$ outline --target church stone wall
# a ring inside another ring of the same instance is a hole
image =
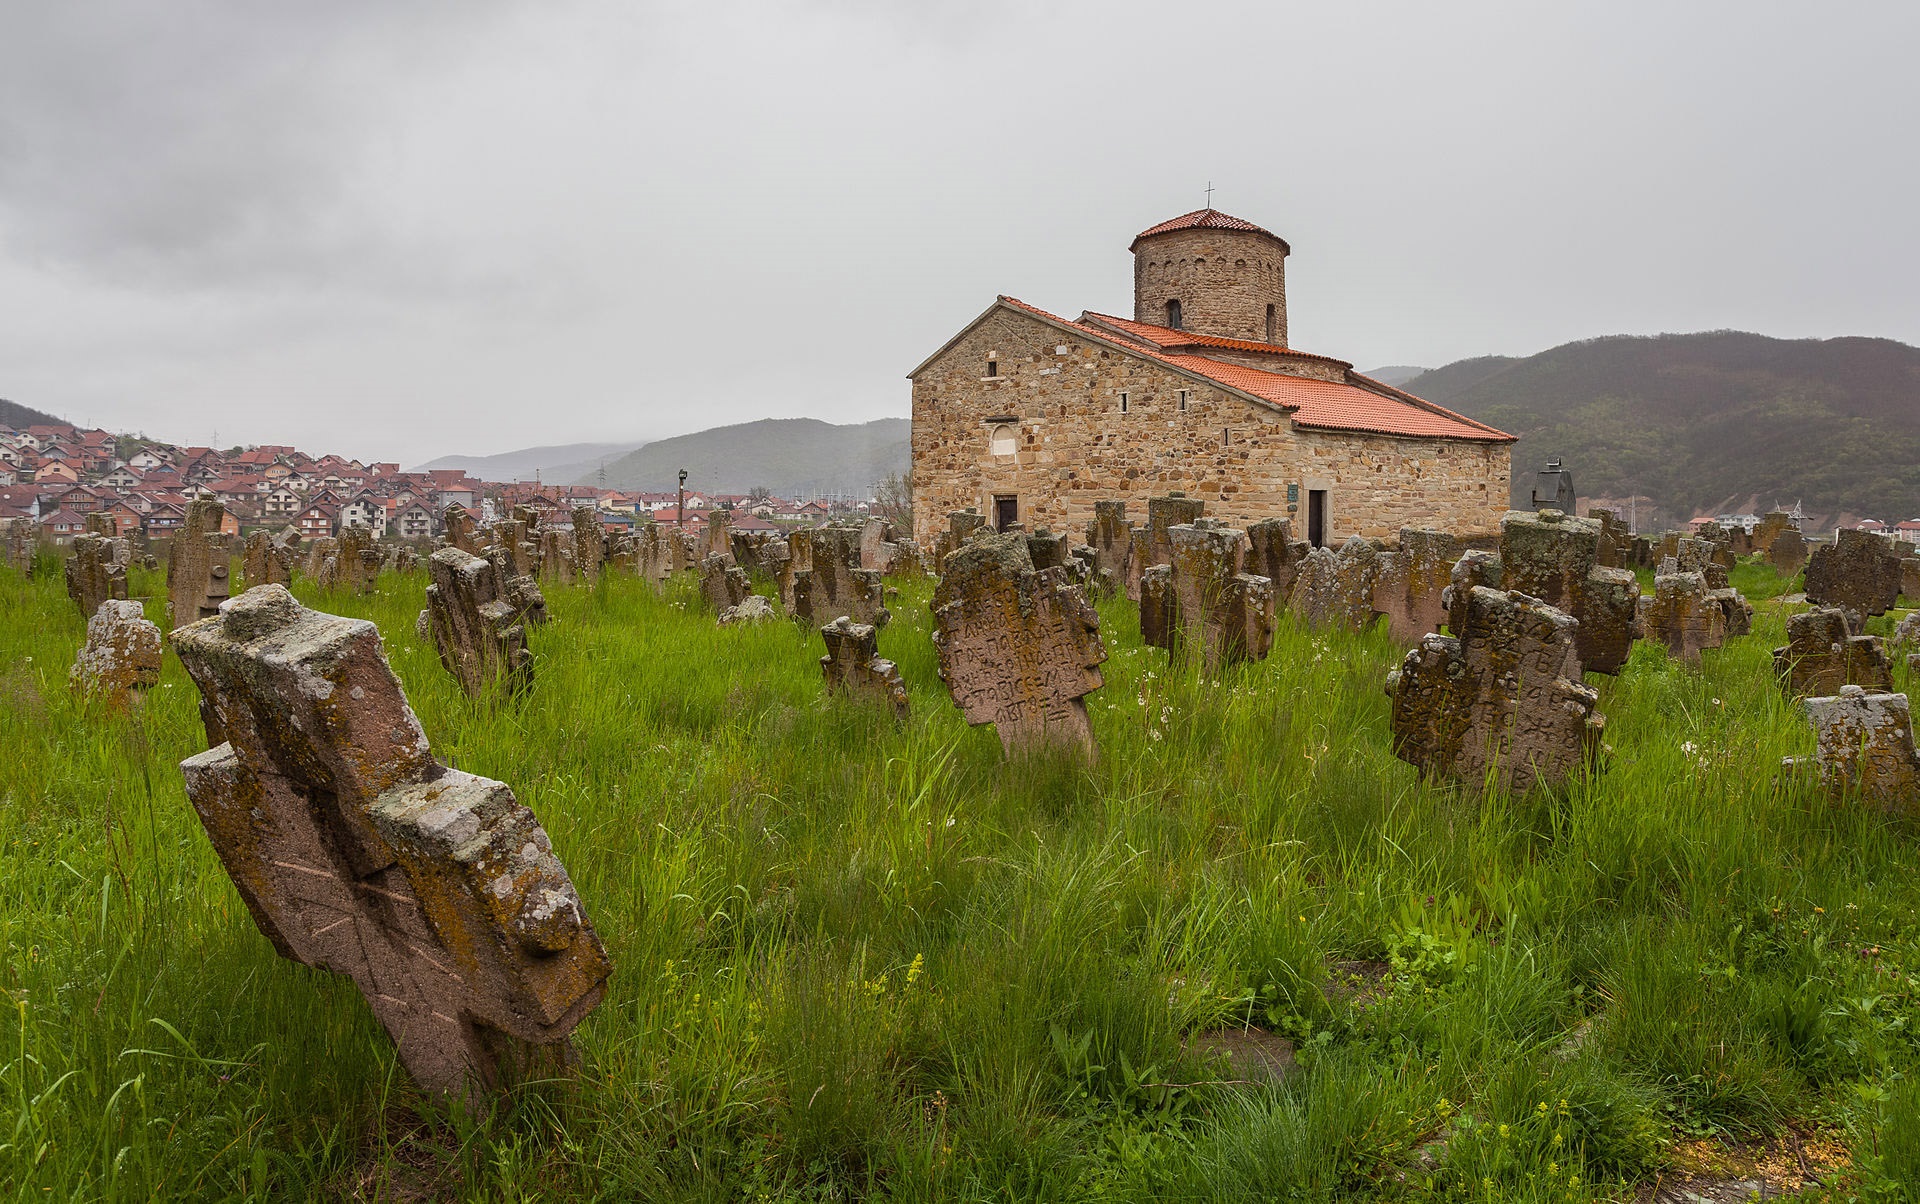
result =
[[[1179,298],[1183,315],[1182,328],[1191,332],[1285,345],[1287,337],[1285,258],[1282,246],[1269,235],[1213,228],[1196,228],[1155,235],[1139,241],[1135,255],[1135,321],[1166,325],[1166,300]],[[1276,322],[1274,338],[1267,336],[1266,307],[1275,306]]]
[[[1293,518],[1296,537],[1304,536],[1308,489],[1329,490],[1327,544],[1353,535],[1392,539],[1403,526],[1430,527],[1467,535],[1495,533],[1508,504],[1509,444],[1295,430],[1285,414],[1003,307],[973,328],[914,378],[912,436],[915,539],[930,547],[950,511],[973,506],[991,517],[996,493],[1017,496],[1021,523],[1082,534],[1099,499],[1126,499],[1135,521],[1144,520],[1146,498],[1178,489],[1206,501],[1208,515],[1238,524],[1269,518]],[[1012,454],[992,454],[993,418],[1005,418],[1013,436]],[[1287,485],[1298,486],[1298,510],[1288,511]],[[997,360],[999,377],[983,380],[988,359]],[[1187,391],[1187,410],[1177,408],[1180,390]]]

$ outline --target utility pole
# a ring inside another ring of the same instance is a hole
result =
[[[688,475],[687,469],[681,468],[678,473],[678,487],[676,511],[676,527],[684,529],[684,488]]]

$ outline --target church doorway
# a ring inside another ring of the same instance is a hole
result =
[[[1307,536],[1310,546],[1317,548],[1326,546],[1327,530],[1326,532],[1327,489],[1308,490]]]
[[[1017,495],[997,494],[994,498],[994,524],[996,531],[1006,531],[1018,521]]]

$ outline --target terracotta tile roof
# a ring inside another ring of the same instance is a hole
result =
[[[1117,331],[1162,350],[1172,351],[1186,347],[1208,347],[1268,354],[1279,357],[1304,359],[1335,364],[1350,368],[1351,362],[1268,343],[1196,333],[1089,311],[1083,315],[1080,323],[1111,327]]]
[[[1288,411],[1295,426],[1318,429],[1343,430],[1413,438],[1446,438],[1486,442],[1510,442],[1516,437],[1350,371],[1349,383],[1311,379],[1219,362],[1196,355],[1172,354],[1090,324],[1076,323],[1004,295],[1001,302],[1063,327],[1078,330],[1137,354],[1212,381]]]
[[[1285,240],[1265,229],[1243,219],[1209,208],[1203,208],[1160,223],[1140,232],[1129,247],[1130,252],[1141,239],[1161,234],[1190,229],[1217,229],[1256,233],[1272,238],[1287,247]]]

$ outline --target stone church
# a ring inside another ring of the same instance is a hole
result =
[[[912,466],[916,541],[930,547],[948,512],[975,506],[998,528],[1012,522],[1082,534],[1098,499],[1128,499],[1130,514],[1144,520],[1146,498],[1176,490],[1205,499],[1208,516],[1242,523],[1283,516],[1313,545],[1336,545],[1349,536],[1396,538],[1401,527],[1433,527],[1464,535],[1495,533],[1509,498],[1511,436],[1355,372],[1349,362],[1288,347],[1285,272],[1288,242],[1250,222],[1207,208],[1153,226],[1134,238],[1134,305],[1131,319],[1090,312],[1068,320],[1004,295],[913,371]]]

